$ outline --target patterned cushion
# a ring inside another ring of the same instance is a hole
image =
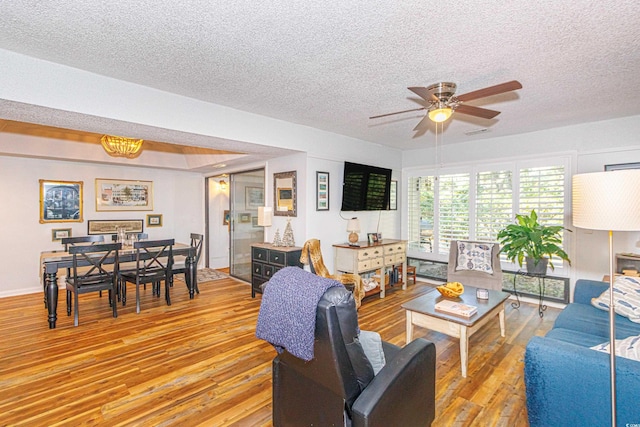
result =
[[[614,300],[615,312],[620,315],[627,317],[631,322],[640,323],[640,278],[636,277],[622,276],[617,276],[614,282]],[[608,311],[610,298],[609,289],[607,289],[598,297],[591,300],[592,305],[603,310]]]
[[[494,245],[490,243],[474,242],[468,242],[458,241],[458,253],[456,271],[463,270],[481,271],[489,274],[493,274],[492,261],[491,256]]]
[[[617,356],[623,357],[634,360],[640,361],[640,335],[638,336],[631,336],[627,338],[623,339],[619,339],[615,340],[615,352]],[[590,348],[601,352],[610,353],[610,342],[606,342]]]

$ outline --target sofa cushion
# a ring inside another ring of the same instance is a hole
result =
[[[492,261],[491,257],[493,248],[494,245],[489,243],[458,241],[458,256],[455,271],[464,270],[470,270],[493,274]]]
[[[552,338],[561,341],[587,348],[589,348],[601,344],[605,338],[588,333],[561,328],[554,328],[545,335],[546,338]]]
[[[625,276],[618,276],[613,283],[614,289],[613,295],[614,297],[615,312],[628,318],[633,322],[640,323],[640,278]],[[593,306],[602,310],[609,311],[610,298],[609,289],[606,289],[599,297],[593,298],[591,302]]]
[[[634,360],[640,361],[640,335],[636,336],[631,336],[621,340],[617,339],[615,341],[615,354],[618,356],[623,357]],[[610,352],[610,342],[606,342],[601,344],[591,347],[592,349],[603,352],[608,353]]]
[[[604,338],[599,342],[604,342],[609,335],[609,313],[595,308],[591,305],[571,303],[558,315],[553,328],[562,328],[586,333]],[[616,338],[625,338],[632,335],[636,335],[640,334],[640,324],[635,323],[624,317],[616,314]]]

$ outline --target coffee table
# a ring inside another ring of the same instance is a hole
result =
[[[475,287],[465,285],[465,291],[459,298],[448,299],[478,307],[477,313],[469,317],[453,315],[435,310],[434,305],[445,298],[439,292],[435,291],[401,305],[406,311],[406,343],[413,341],[413,332],[414,326],[418,326],[445,334],[459,339],[462,378],[467,376],[469,337],[487,323],[497,316],[499,320],[501,336],[505,336],[504,302],[509,298],[510,294],[505,292],[489,290],[489,300],[477,300]]]

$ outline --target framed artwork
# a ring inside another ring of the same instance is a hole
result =
[[[147,181],[119,180],[105,179],[95,179],[96,211],[149,211],[153,210],[153,181]]]
[[[146,223],[147,227],[162,227],[163,224],[162,219],[162,214],[147,214],[146,217]]]
[[[397,210],[397,181],[393,180],[391,181],[390,192],[390,210]]]
[[[379,239],[378,238],[378,233],[367,233],[368,241],[369,244],[374,244],[378,243]]]
[[[251,222],[251,217],[250,213],[243,213],[239,214],[239,222],[242,223],[247,223]]]
[[[628,169],[640,169],[640,163],[625,163],[621,164],[617,164],[605,165],[605,171],[623,170]]]
[[[256,216],[252,216],[254,217],[251,217],[252,226],[255,227],[259,227],[258,222],[258,217]]]
[[[264,188],[258,187],[245,187],[245,208],[248,210],[252,209],[256,209],[259,207],[264,206]]]
[[[70,228],[65,228],[63,229],[53,229],[52,232],[52,241],[59,241],[63,239],[63,238],[67,238],[72,237],[72,229]]]
[[[288,216],[297,217],[297,204],[296,171],[274,173],[274,199],[275,201],[274,216]]]
[[[39,180],[40,194],[40,223],[71,222],[83,222],[83,210],[82,181],[62,181],[44,180]]]
[[[228,210],[224,210],[223,213],[223,225],[229,225],[230,223],[230,211]]]
[[[117,234],[119,229],[124,228],[127,233],[139,233],[143,232],[144,222],[142,219],[137,220],[88,220],[88,235],[109,234]]]
[[[316,171],[316,211],[329,211],[329,172],[322,172]]]

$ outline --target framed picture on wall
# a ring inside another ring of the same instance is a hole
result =
[[[316,172],[316,193],[317,197],[316,202],[316,211],[329,211],[329,172]]]
[[[39,179],[40,189],[40,223],[69,222],[83,222],[83,210],[82,181],[59,181]]]
[[[640,163],[625,163],[621,164],[615,164],[605,165],[605,171],[623,170],[628,169],[640,169]]]
[[[147,214],[146,217],[146,222],[147,227],[162,227],[162,214]]]
[[[96,211],[149,211],[153,210],[153,181],[147,181],[119,180],[107,179],[95,179]]]
[[[67,238],[72,237],[72,229],[70,228],[65,228],[63,229],[53,229],[52,232],[52,241],[59,241],[63,239],[63,238]]]

